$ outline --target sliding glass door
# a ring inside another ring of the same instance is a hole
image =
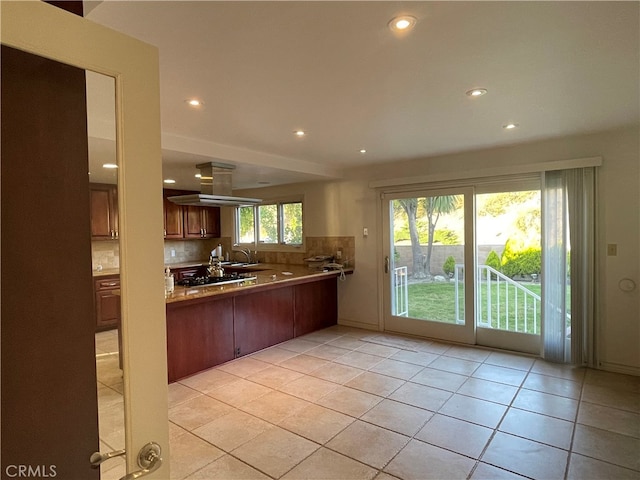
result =
[[[383,195],[385,225],[384,280],[385,330],[537,354],[540,353],[540,337],[542,326],[541,224],[540,181],[531,179],[434,190],[419,190]]]
[[[474,343],[473,304],[474,295],[473,276],[464,273],[473,271],[474,258],[473,243],[473,218],[473,191],[469,188],[405,192],[383,195],[386,213],[384,233],[385,237],[384,268],[385,330],[393,331],[465,343]]]
[[[476,235],[475,245],[477,262],[475,279],[476,291],[476,344],[536,354],[540,353],[540,338],[542,327],[542,283],[545,279],[541,274],[541,194],[538,181],[488,185],[479,185],[476,190],[476,210],[474,220]]]

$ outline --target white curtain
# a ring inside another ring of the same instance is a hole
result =
[[[595,355],[593,334],[596,305],[596,297],[594,289],[595,269],[595,209],[595,171],[593,167],[545,172],[543,176],[543,260],[543,289],[542,293],[543,311],[542,333],[544,358],[554,362],[583,364],[593,366]]]

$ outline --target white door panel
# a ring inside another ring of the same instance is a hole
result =
[[[137,459],[139,450],[151,440],[162,446],[163,466],[147,478],[169,478],[169,466],[167,404],[166,332],[163,282],[162,183],[160,137],[158,53],[156,48],[41,2],[2,2],[1,43],[61,62],[114,77],[116,86],[116,97],[119,206],[121,277],[123,356],[127,466],[129,472],[139,470]]]

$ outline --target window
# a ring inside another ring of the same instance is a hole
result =
[[[303,205],[301,201],[283,201],[279,202],[266,203],[256,206],[242,206],[236,208],[235,224],[237,243],[244,244],[265,245],[283,245],[300,246],[303,242]]]

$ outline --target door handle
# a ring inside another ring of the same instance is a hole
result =
[[[142,469],[135,472],[130,473],[120,479],[121,480],[134,480],[147,475],[159,469],[162,463],[161,453],[161,449],[160,445],[154,442],[151,442],[143,446],[138,455],[138,466]]]
[[[162,465],[161,450],[160,445],[154,442],[150,442],[142,447],[138,455],[138,466],[142,469],[128,474],[119,480],[134,480],[149,474],[157,470]],[[124,449],[102,454],[95,451],[90,458],[90,463],[93,468],[97,468],[105,461],[116,457],[125,455],[126,451]]]
[[[123,448],[122,450],[118,450],[102,454],[99,452],[95,452],[91,455],[90,459],[91,467],[96,468],[104,462],[112,458],[125,455],[126,452]]]
[[[385,256],[385,266],[384,264],[385,273],[389,274],[390,265],[390,261],[389,256]]]

